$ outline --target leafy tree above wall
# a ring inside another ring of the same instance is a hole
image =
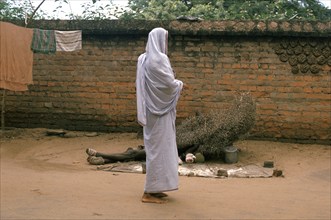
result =
[[[97,2],[102,0],[87,0],[82,6],[83,12],[79,17],[72,14],[68,14],[69,19],[74,20],[98,20],[119,18],[120,19],[168,20],[173,20],[179,17],[192,17],[200,19],[209,20],[290,20],[294,19],[299,20],[315,20],[324,21],[331,20],[331,10],[322,5],[318,0],[223,0],[211,0],[207,1],[203,0],[128,0],[128,8],[124,8],[114,4],[111,0],[102,6],[97,6]],[[31,3],[32,0],[1,0],[0,5],[0,19],[25,19],[27,14],[30,19],[34,16],[35,19],[55,19],[42,10],[36,10]],[[76,0],[51,0],[58,4],[53,10],[60,12],[63,5]]]
[[[212,1],[197,0],[129,0],[129,6],[131,10],[124,13],[120,18],[124,18],[128,19],[132,18],[139,19],[166,19],[164,20],[175,19],[179,16],[192,16],[207,20],[231,19],[248,20],[261,20],[266,19],[281,20],[285,19],[316,20],[331,20],[331,10],[326,8],[318,0],[233,0],[210,0]]]

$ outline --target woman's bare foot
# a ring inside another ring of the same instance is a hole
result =
[[[167,202],[167,200],[162,199],[159,197],[153,196],[152,194],[148,193],[144,193],[142,197],[142,202],[147,203],[153,203],[162,204]]]
[[[160,198],[169,196],[165,193],[161,192],[159,193],[150,193],[152,196]]]

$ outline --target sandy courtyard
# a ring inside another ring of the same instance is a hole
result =
[[[140,201],[143,190],[145,174],[116,173],[97,170],[95,166],[87,164],[85,149],[90,146],[102,152],[116,153],[125,151],[129,147],[135,147],[143,142],[134,134],[130,133],[118,134],[99,134],[95,136],[89,133],[77,132],[68,133],[69,137],[49,136],[45,135],[46,129],[16,129],[7,131],[1,134],[1,200],[0,219],[20,219],[24,220],[33,219],[148,219],[303,219],[331,219],[330,152],[330,146],[322,145],[309,145],[261,141],[241,141],[235,144],[240,148],[238,167],[249,164],[263,165],[264,160],[272,160],[275,164],[275,168],[283,171],[284,177],[258,178],[226,178],[222,179],[180,176],[180,191],[169,192],[169,201],[165,204],[147,204]]]

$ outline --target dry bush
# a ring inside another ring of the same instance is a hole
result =
[[[181,123],[177,128],[177,142],[178,146],[184,148],[188,146],[199,146],[197,151],[202,153],[208,157],[219,157],[225,147],[230,146],[236,141],[248,134],[249,131],[255,123],[255,118],[256,112],[255,103],[249,93],[242,93],[236,97],[231,107],[230,108],[217,111],[211,111],[206,114],[200,114],[188,118]]]

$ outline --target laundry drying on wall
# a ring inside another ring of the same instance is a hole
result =
[[[26,28],[18,26],[8,22],[0,22],[0,54],[1,52],[0,61],[0,88],[16,91],[24,91],[28,90],[28,85],[33,83],[32,73],[33,63],[33,53],[40,53],[53,54],[58,51],[70,52],[80,50],[82,47],[82,31],[80,30],[69,31],[51,30],[45,30],[34,28]]]

